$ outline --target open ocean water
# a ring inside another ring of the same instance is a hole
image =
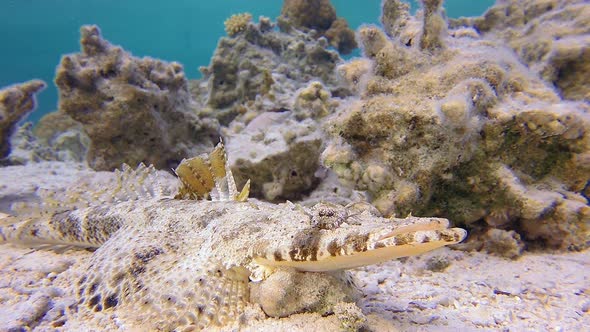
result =
[[[144,0],[2,0],[0,15],[0,87],[39,78],[48,83],[47,89],[38,95],[38,109],[30,115],[28,120],[36,121],[45,114],[57,108],[57,91],[53,83],[54,73],[62,55],[79,51],[79,27],[84,24],[97,24],[101,28],[104,38],[137,56],[149,56],[169,61],[177,61],[183,64],[188,78],[200,78],[198,68],[208,64],[219,38],[225,35],[223,21],[234,13],[250,12],[256,20],[261,15],[274,19],[279,15],[282,4],[281,0],[257,0],[253,1],[237,0],[176,0],[166,1]],[[338,15],[347,19],[351,27],[355,28],[364,23],[378,23],[381,0],[332,0]],[[495,2],[491,0],[446,0],[445,5],[448,17],[473,16],[480,15]],[[413,10],[419,7],[416,2],[411,1]]]

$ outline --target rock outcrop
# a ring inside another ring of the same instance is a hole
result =
[[[81,124],[90,139],[87,161],[91,167],[97,170],[114,170],[124,163],[135,165],[143,162],[161,169],[170,169],[185,157],[195,155],[208,149],[220,138],[216,121],[200,119],[196,114],[182,67],[179,63],[168,63],[150,58],[135,58],[121,48],[113,45],[103,39],[98,28],[94,26],[82,26],[81,31],[81,53],[64,56],[57,70],[55,82],[59,89],[59,111],[66,114]]]

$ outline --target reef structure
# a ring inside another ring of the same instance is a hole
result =
[[[589,123],[586,76],[587,8],[581,1],[522,2],[506,1],[490,9],[483,17],[446,21],[440,1],[423,1],[423,10],[412,16],[406,3],[391,0],[383,1],[382,26],[365,25],[356,33],[364,56],[344,62],[329,46],[328,39],[295,29],[277,30],[268,17],[252,23],[249,15],[235,16],[228,36],[221,39],[202,80],[187,82],[180,65],[147,58],[139,59],[104,40],[96,26],[82,27],[82,53],[64,56],[55,80],[60,90],[60,111],[46,117],[35,131],[44,144],[70,151],[56,160],[87,160],[92,168],[111,171],[124,162],[133,165],[146,161],[159,169],[171,169],[187,156],[199,153],[222,135],[231,153],[230,165],[240,187],[252,178],[251,195],[273,202],[323,196],[313,190],[330,187],[321,183],[336,176],[341,181],[335,192],[362,192],[384,216],[418,215],[444,217],[473,230],[480,242],[505,240],[515,245],[509,256],[522,252],[524,244],[576,250],[589,247]],[[550,34],[543,33],[544,26],[563,27]],[[32,106],[31,93],[26,96],[23,111]],[[31,136],[30,127],[23,127],[21,138]],[[74,128],[76,133],[68,135],[59,132]]]
[[[336,173],[342,182],[369,193],[372,203],[385,215],[402,215],[441,216],[475,229],[497,228],[502,231],[516,231],[529,243],[536,241],[552,248],[582,250],[590,245],[590,212],[585,191],[590,177],[590,106],[587,102],[566,100],[551,86],[552,80],[545,81],[523,63],[522,59],[504,45],[504,39],[456,23],[448,30],[440,1],[423,1],[422,18],[411,17],[401,1],[385,0],[383,18],[387,31],[372,25],[362,26],[357,33],[364,57],[351,60],[339,66],[340,75],[359,96],[325,120],[325,129],[332,134],[332,140],[323,153],[321,162]],[[545,11],[544,18],[562,17],[571,11],[561,2]],[[532,20],[522,26],[526,32],[539,26],[539,20]],[[540,35],[536,33],[526,36],[531,46]],[[583,20],[581,12],[574,24]]]
[[[36,134],[43,144],[70,151],[78,162],[90,143],[89,163],[93,168],[110,170],[123,161],[132,164],[114,172],[98,172],[70,162],[39,163],[32,157],[26,165],[1,167],[2,179],[23,178],[0,185],[0,240],[7,258],[3,314],[15,329],[39,326],[75,330],[90,328],[185,330],[221,328],[234,331],[255,321],[274,328],[287,321],[296,326],[300,321],[332,320],[348,331],[381,327],[372,315],[394,317],[395,325],[446,328],[461,321],[436,319],[448,313],[469,321],[469,328],[504,328],[513,325],[534,329],[551,325],[511,314],[522,311],[542,318],[553,312],[573,327],[590,306],[581,291],[588,274],[567,271],[588,271],[585,253],[543,253],[520,258],[527,246],[581,251],[589,246],[589,115],[585,73],[586,7],[579,1],[503,1],[480,18],[452,21],[448,27],[440,0],[425,0],[416,17],[402,1],[384,0],[381,27],[365,25],[357,33],[363,56],[344,62],[325,39],[309,29],[277,29],[267,17],[253,23],[248,13],[231,18],[203,80],[187,82],[179,65],[135,57],[104,40],[95,26],[82,27],[82,53],[65,56],[57,72],[63,104],[34,130],[22,125],[17,136]],[[465,238],[465,231],[450,224],[470,229],[470,243],[453,246],[482,251],[521,261],[509,261],[481,254],[451,251],[419,261],[410,258],[401,264],[384,261],[455,243]],[[568,286],[547,290],[552,278],[537,279],[549,265],[561,270]],[[184,160],[223,135],[226,146],[218,145],[211,154]],[[129,137],[116,126],[113,135],[99,132],[106,123],[122,123],[131,128]],[[164,131],[163,142],[142,141],[143,130]],[[570,32],[543,33],[544,26],[572,24]],[[170,174],[136,163],[151,160],[160,169],[174,168],[180,182]],[[483,277],[496,280],[476,291],[469,287]],[[57,251],[18,249],[15,245],[53,247]],[[548,300],[537,306],[540,296],[561,299],[561,304]],[[515,282],[514,269],[528,269]],[[364,292],[362,299],[355,285],[360,278]],[[540,258],[541,265],[531,269],[531,258]],[[90,249],[61,252],[64,246]],[[167,148],[171,153],[148,155]],[[364,265],[385,262],[375,269]]]

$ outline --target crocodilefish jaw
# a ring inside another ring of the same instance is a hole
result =
[[[438,218],[423,218],[409,217],[391,221],[381,218],[377,218],[388,222],[375,222],[359,224],[345,224],[333,229],[323,229],[313,228],[307,229],[294,236],[293,241],[287,246],[281,245],[274,248],[270,247],[264,254],[254,258],[255,263],[268,268],[281,267],[290,267],[300,271],[317,272],[323,272],[349,269],[376,264],[402,257],[418,255],[444,246],[458,243],[465,239],[467,232],[460,228],[449,228],[449,220]]]

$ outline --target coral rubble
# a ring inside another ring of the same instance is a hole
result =
[[[33,80],[23,83],[4,88],[0,92],[0,158],[4,158],[9,154],[11,149],[10,142],[11,137],[17,128],[17,124],[29,114],[35,107],[35,94],[45,88],[46,84],[39,80]]]
[[[139,59],[104,40],[97,26],[83,26],[81,30],[81,53],[64,56],[57,70],[55,82],[59,89],[59,110],[79,122],[90,139],[87,160],[91,167],[98,170],[112,170],[124,163],[135,165],[141,162],[153,164],[158,168],[169,168],[174,166],[183,158],[205,150],[219,137],[217,123],[201,119],[195,115],[186,79],[179,63],[168,63],[150,58]]]

